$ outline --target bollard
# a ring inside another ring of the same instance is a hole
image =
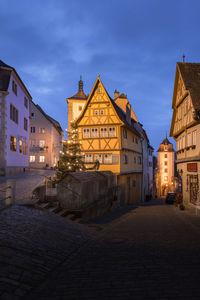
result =
[[[7,180],[6,185],[6,206],[13,205],[15,203],[15,199],[16,185],[16,180]]]

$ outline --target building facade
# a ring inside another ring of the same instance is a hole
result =
[[[128,102],[122,101],[127,97],[124,95],[117,96],[114,100],[108,95],[98,75],[98,77],[88,98],[84,100],[84,106],[77,119],[76,120],[79,130],[79,138],[82,144],[82,150],[85,157],[85,161],[89,166],[97,160],[100,162],[100,171],[111,171],[117,175],[117,183],[120,188],[120,202],[125,204],[138,203],[143,201],[143,154],[142,137],[137,127],[138,122]],[[77,101],[76,99],[69,98],[71,106]],[[69,110],[68,115],[68,123],[73,119],[69,117],[71,113]],[[119,104],[121,100],[123,107],[121,108]],[[119,101],[114,101],[118,98]]]
[[[175,151],[174,151],[172,143],[170,143],[167,137],[162,141],[162,142],[157,152],[157,196],[159,197],[166,196],[168,192],[174,192],[175,190],[175,174],[174,170],[175,162]]]
[[[0,175],[8,175],[19,172],[24,171],[29,164],[29,151],[28,147],[29,143],[29,104],[32,98],[30,94],[19,76],[14,68],[5,64],[4,62],[0,60]]]
[[[173,112],[170,135],[174,138],[177,144],[177,170],[182,179],[182,186],[183,200],[186,205],[197,205],[200,201],[199,187],[200,185],[200,97],[200,63],[184,63],[177,63],[172,104]]]
[[[52,168],[56,167],[59,160],[60,151],[62,151],[62,129],[59,123],[55,120],[49,116],[42,110],[40,106],[35,104],[31,100],[30,105],[30,132],[29,155],[29,166],[33,168]]]

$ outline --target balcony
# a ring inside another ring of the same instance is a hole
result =
[[[48,152],[48,146],[41,147],[37,146],[32,146],[34,147],[30,147],[29,151],[32,152]]]

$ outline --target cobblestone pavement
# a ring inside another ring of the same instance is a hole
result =
[[[119,208],[114,211],[96,219],[93,223],[87,225],[80,225],[67,221],[63,218],[42,211],[20,207],[16,207],[3,211],[0,215],[1,224],[0,247],[1,266],[0,271],[1,276],[0,287],[4,293],[1,299],[24,299],[28,300],[77,299],[158,299],[191,300],[200,298],[200,217],[189,211],[181,211],[172,206],[167,206],[158,202],[136,207],[132,206]]]
[[[5,192],[1,192],[1,191],[5,191],[6,185],[6,180],[11,179],[17,180],[16,181],[16,203],[19,204],[27,203],[27,199],[29,203],[29,200],[30,196],[33,189],[37,186],[44,181],[45,177],[50,176],[54,177],[52,176],[56,173],[55,172],[54,170],[47,170],[33,169],[29,170],[25,170],[27,171],[25,173],[21,173],[10,176],[4,177],[0,177],[0,201],[1,203],[1,199],[5,199]]]

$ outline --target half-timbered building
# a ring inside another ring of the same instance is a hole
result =
[[[177,144],[177,169],[182,179],[182,183],[183,199],[185,204],[192,204],[196,205],[200,200],[199,190],[200,182],[200,63],[177,63],[176,70],[172,105],[173,111],[173,116],[172,118],[170,135],[173,136]]]
[[[120,197],[120,201],[126,204],[137,203],[142,200],[142,142],[141,135],[136,128],[136,121],[131,116],[131,108],[129,102],[126,106],[126,113],[111,98],[107,92],[98,76],[91,92],[86,101],[82,111],[76,120],[79,130],[79,138],[82,144],[82,151],[85,157],[85,162],[89,165],[97,160],[100,162],[100,171],[111,171],[117,175],[117,184],[119,185],[121,193]]]

